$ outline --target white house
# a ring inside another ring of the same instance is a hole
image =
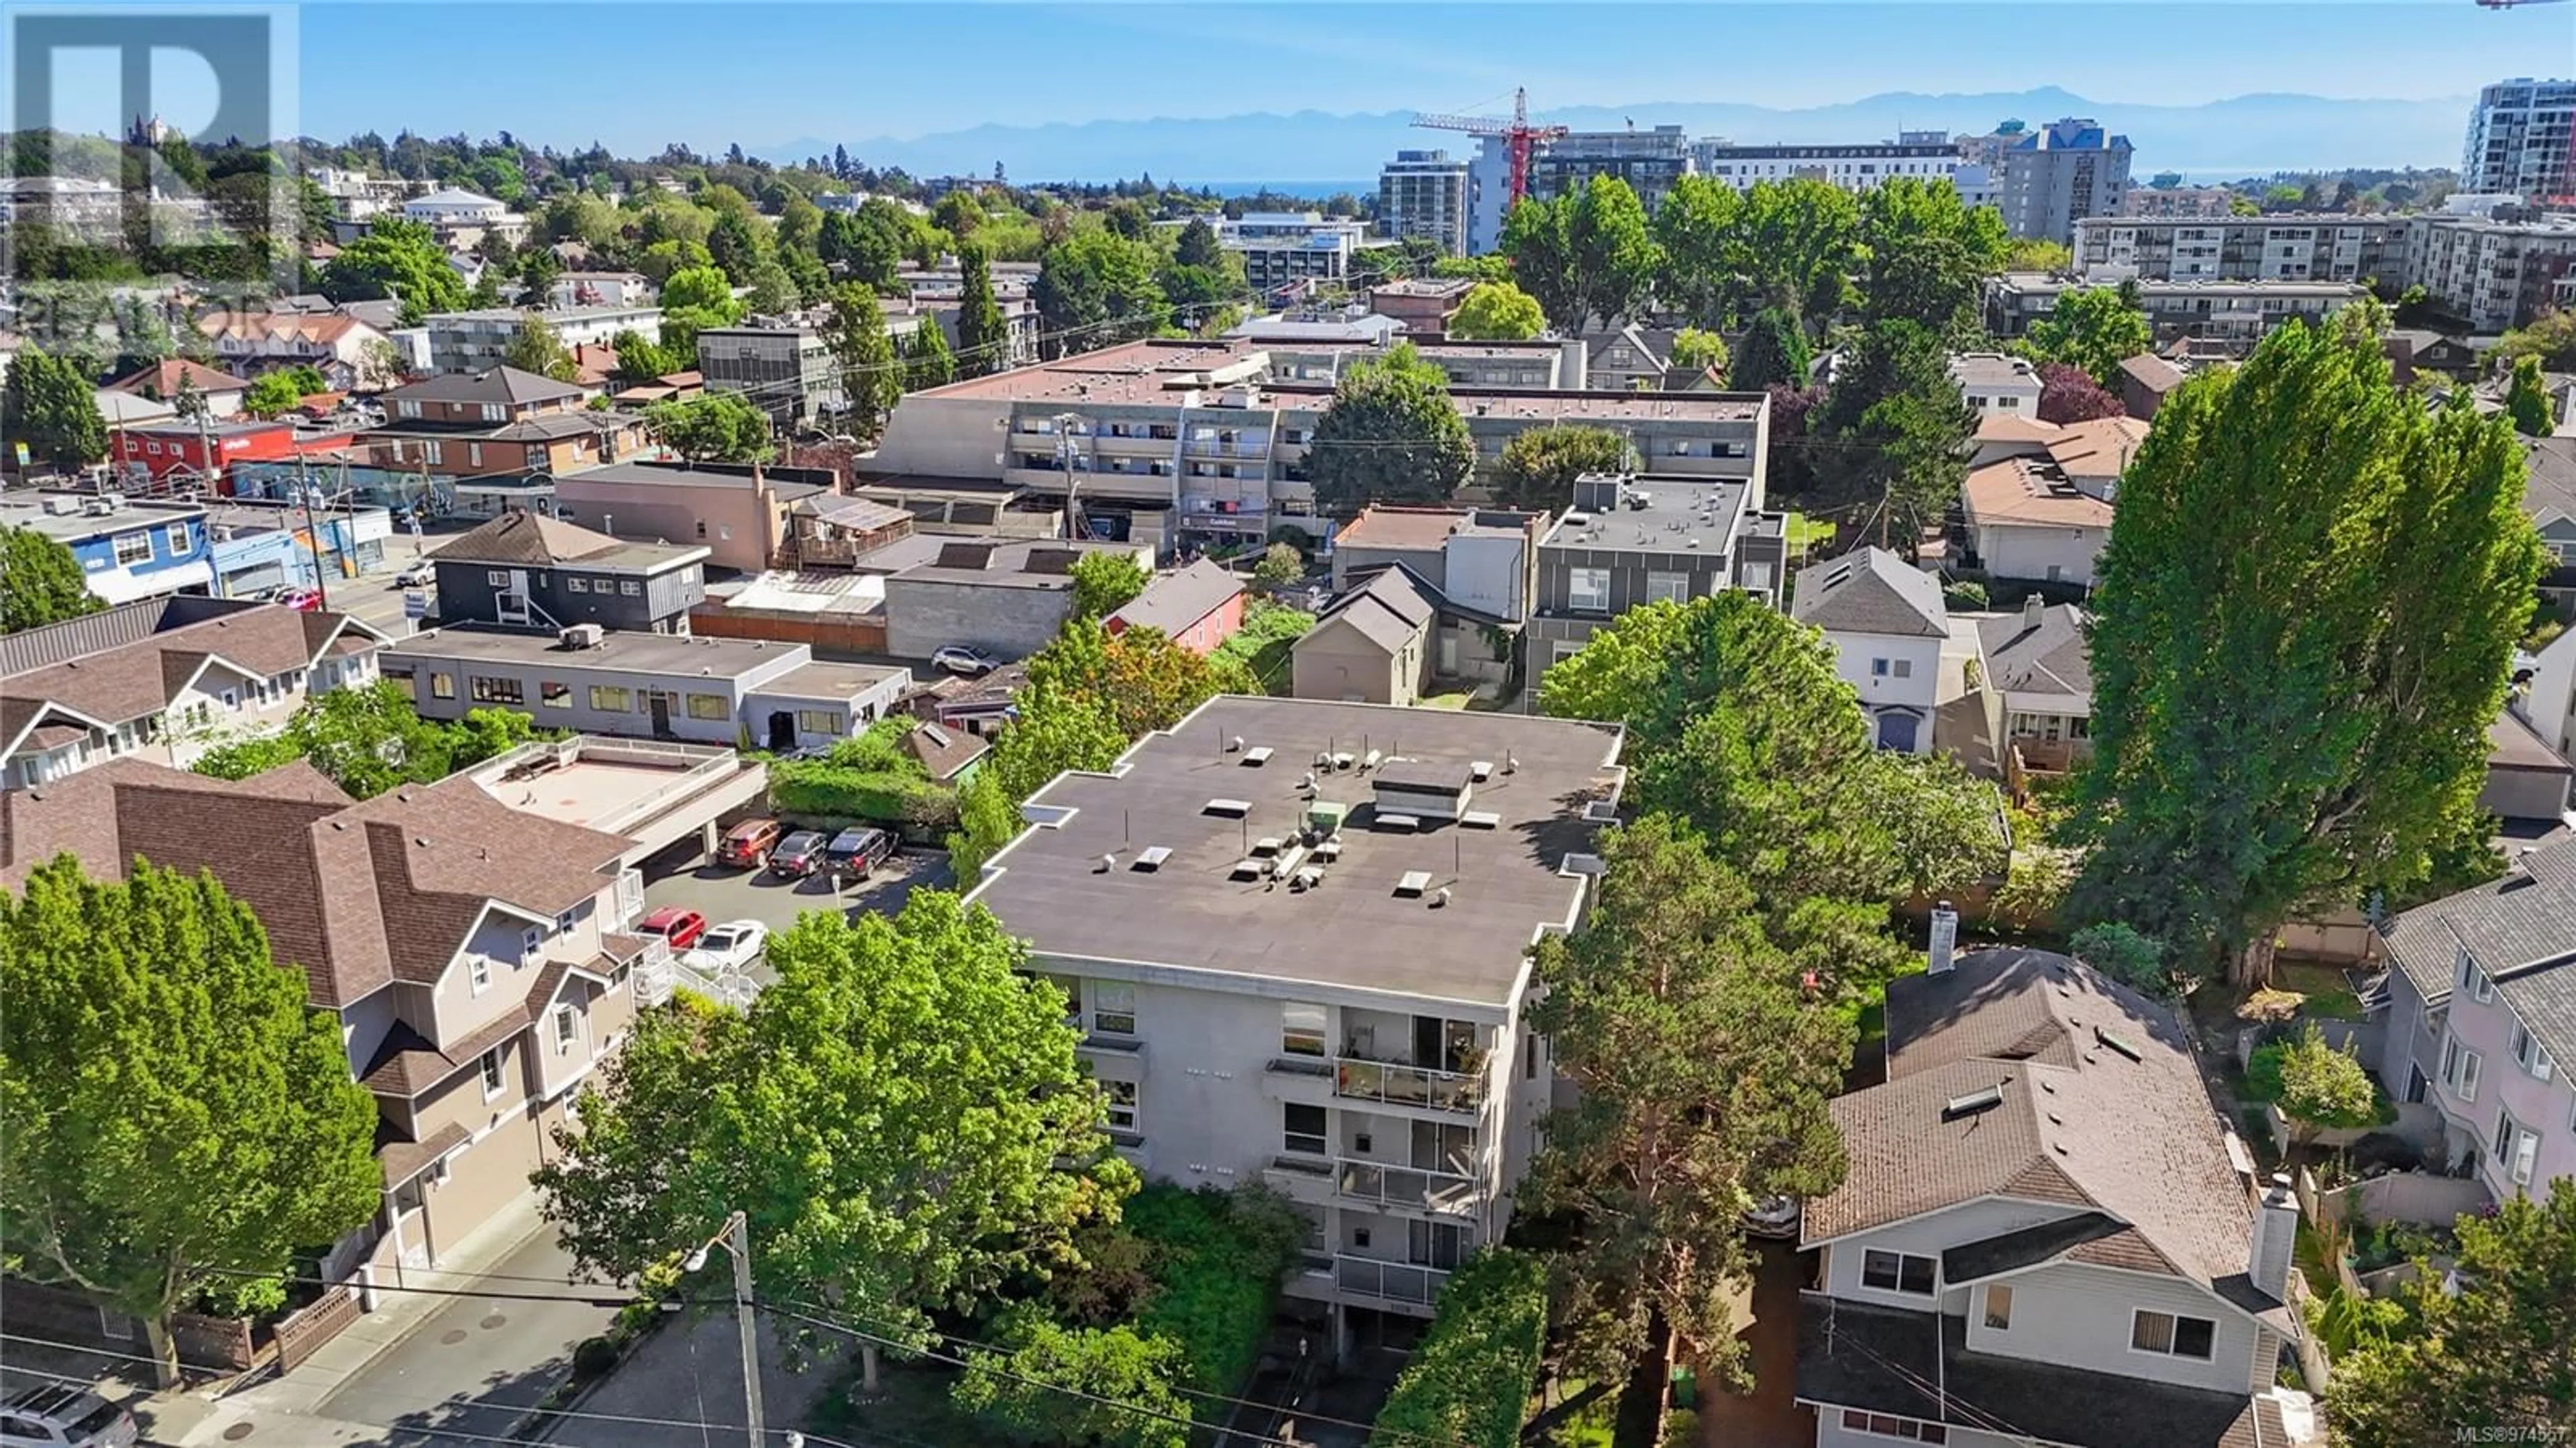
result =
[[[1856,690],[1878,747],[1922,754],[1933,747],[1933,718],[1940,701],[1942,645],[1951,637],[1939,582],[1887,550],[1865,546],[1841,557],[1801,571],[1795,579],[1789,613],[1798,621],[1823,630],[1837,651],[1839,675]]]
[[[1840,1188],[1804,1204],[1800,1247],[1820,1256],[1799,1308],[1795,1396],[1818,1411],[1818,1448],[1876,1448],[1887,1440],[1981,1448],[2038,1443],[2086,1448],[2239,1448],[2296,1442],[2291,1425],[2314,1423],[2303,1398],[2274,1388],[2285,1342],[2302,1329],[2287,1296],[2299,1210],[2286,1183],[2257,1192],[2212,1105],[2181,1024],[2167,1009],[2063,955],[2004,948],[1933,960],[1930,972],[1892,981],[1886,997],[1886,1081],[1833,1102],[1850,1167]]]
[[[1977,455],[1983,464],[1972,468],[1962,487],[1962,501],[1974,564],[1993,579],[2091,585],[2095,561],[2108,539],[2120,477],[2146,438],[2148,423],[2120,416],[2072,424],[2040,436],[2019,437],[2017,429],[1981,428]]]
[[[490,225],[509,215],[509,208],[499,200],[451,187],[406,201],[401,208],[406,219],[436,225]]]
[[[1995,416],[2037,418],[2042,385],[2034,366],[2028,359],[1999,353],[1967,353],[1954,355],[1949,362],[1950,373],[1959,384],[1964,398],[1983,418]]]

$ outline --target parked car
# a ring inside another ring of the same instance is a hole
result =
[[[392,587],[407,589],[435,586],[436,570],[427,559],[413,563],[393,576]]]
[[[930,660],[933,667],[945,672],[971,677],[980,677],[1001,667],[1000,660],[980,650],[965,646],[945,646],[935,651]]]
[[[842,831],[832,839],[825,852],[825,868],[861,880],[868,878],[873,868],[895,852],[896,840],[891,832],[878,828],[855,826]]]
[[[710,927],[682,957],[682,963],[701,972],[715,974],[741,969],[759,958],[765,950],[768,930],[760,921],[736,919]]]
[[[785,828],[778,820],[767,818],[746,819],[733,826],[721,840],[717,852],[718,863],[748,869],[758,868],[767,863],[771,852],[785,834]]]
[[[291,587],[280,591],[274,600],[281,606],[298,611],[318,611],[322,606],[322,595],[318,590],[298,587]]]
[[[1802,1218],[1800,1201],[1795,1196],[1779,1195],[1762,1200],[1741,1215],[1742,1229],[1748,1236],[1779,1240],[1795,1238],[1799,1232]]]
[[[706,933],[708,923],[703,913],[681,907],[671,906],[656,909],[644,916],[638,927],[646,934],[662,936],[675,953],[686,951]]]
[[[139,1442],[139,1428],[131,1412],[91,1391],[67,1384],[46,1384],[27,1387],[0,1401],[0,1443],[38,1445],[59,1445],[63,1448],[126,1448]]]
[[[800,878],[812,875],[822,866],[828,838],[818,831],[801,830],[783,837],[770,852],[768,868],[772,874],[783,877]]]

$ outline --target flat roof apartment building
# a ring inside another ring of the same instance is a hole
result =
[[[1283,380],[1281,368],[1303,354],[1241,342],[1141,341],[907,395],[896,408],[875,456],[884,473],[997,481],[1059,499],[1078,484],[1080,504],[1092,516],[1125,514],[1139,542],[1148,531],[1218,540],[1265,537],[1277,521],[1312,518],[1315,498],[1305,463],[1313,431],[1331,397],[1329,379],[1316,373]],[[1654,473],[1734,479],[1747,485],[1760,508],[1767,441],[1767,399],[1762,394],[1630,392],[1456,387],[1451,393],[1486,468],[1522,430],[1559,423],[1588,423],[1622,433]],[[1506,349],[1514,356],[1547,354],[1543,348]]]
[[[2554,303],[2562,282],[2576,273],[2576,217],[2555,215],[2540,219],[2515,221],[2448,216],[2414,218],[2408,236],[2407,282],[2424,287],[2436,307],[2465,321],[2473,332],[2495,332],[2526,324]]]
[[[2160,342],[2192,336],[2250,343],[2295,318],[2314,323],[2369,293],[2360,283],[2328,281],[2193,281],[2144,281],[2138,285],[2143,306]],[[1987,282],[1987,328],[2000,338],[2024,336],[2033,321],[2051,315],[2061,294],[2093,284],[2033,273],[2008,273]]]
[[[1407,150],[1399,150],[1393,160],[1382,167],[1379,180],[1379,224],[1383,235],[1400,240],[1420,237],[1433,243],[1446,255],[1464,255],[1467,249],[1470,163],[1463,159],[1452,159],[1445,150]]]
[[[430,315],[426,320],[432,370],[445,373],[479,373],[501,365],[513,340],[529,318],[544,322],[567,349],[580,345],[604,345],[620,331],[632,330],[650,338],[658,333],[662,313],[658,307],[646,305],[602,306],[525,310],[508,307]]]
[[[2576,81],[2518,78],[2483,88],[2472,110],[2464,145],[2459,189],[2471,193],[2512,193],[2533,202],[2576,199]]]
[[[1086,1058],[1110,1094],[1112,1142],[1149,1176],[1192,1187],[1263,1183],[1291,1198],[1309,1229],[1290,1295],[1330,1307],[1339,1339],[1359,1312],[1426,1318],[1450,1270],[1505,1231],[1552,1087],[1544,1045],[1527,1032],[1532,943],[1579,922],[1598,871],[1594,831],[1613,815],[1624,781],[1617,728],[1521,716],[1228,695],[1134,744],[1108,772],[1061,774],[1022,807],[1030,827],[988,862],[969,896],[1030,942],[1029,967],[1065,990]]]
[[[1903,132],[1895,142],[1811,145],[1747,145],[1711,137],[1695,142],[1691,150],[1696,171],[1744,192],[1758,181],[1819,180],[1848,191],[1868,191],[1894,178],[1949,179],[1971,206],[1992,203],[1992,182],[1987,166],[1966,160],[1946,132]]]
[[[1996,198],[2008,230],[2015,236],[2045,238],[2071,245],[2074,223],[2083,217],[2117,215],[2124,206],[2133,151],[2128,137],[2109,133],[2097,120],[2065,118],[2017,134],[1996,150]]]
[[[2131,276],[2158,281],[2218,280],[2327,281],[2399,283],[2405,276],[2410,217],[2287,214],[2266,216],[2094,216],[2076,220],[2073,250],[2077,275],[2111,281]]]
[[[1367,223],[1353,219],[1328,218],[1317,212],[1246,212],[1240,219],[1218,223],[1219,244],[1243,258],[1248,286],[1258,295],[1275,300],[1312,289],[1317,283],[1337,283],[1347,277],[1358,250],[1374,243]]]
[[[1547,669],[1578,651],[1598,631],[1633,607],[1660,601],[1683,602],[1736,588],[1777,607],[1786,566],[1785,516],[1763,511],[1760,484],[1696,477],[1589,474],[1574,480],[1571,506],[1538,542],[1535,594],[1527,624],[1525,666],[1532,700]]]

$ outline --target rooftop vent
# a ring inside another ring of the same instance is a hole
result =
[[[1478,760],[1470,763],[1470,777],[1473,782],[1482,783],[1489,779],[1494,769],[1492,761]]]
[[[1152,846],[1141,852],[1130,868],[1135,871],[1150,873],[1158,871],[1172,853],[1169,847],[1159,846]]]
[[[1399,897],[1420,897],[1428,887],[1431,877],[1429,871],[1416,870],[1404,872],[1392,892]]]
[[[1276,855],[1283,849],[1285,842],[1279,837],[1265,836],[1253,842],[1250,853],[1257,857],[1267,857]]]
[[[1247,857],[1236,862],[1230,873],[1230,878],[1237,881],[1248,881],[1262,879],[1268,871],[1268,863],[1261,859]]]
[[[1249,801],[1230,798],[1211,798],[1203,808],[1203,813],[1234,818],[1244,818],[1251,807]]]
[[[1946,1121],[1979,1114],[1999,1106],[2003,1100],[2002,1087],[1998,1085],[1948,1099],[1943,1106],[1942,1119]]]
[[[1243,766],[1258,767],[1264,765],[1273,755],[1274,751],[1270,746],[1257,746],[1245,751],[1240,762]]]
[[[1421,829],[1420,817],[1410,814],[1373,811],[1371,819],[1372,826],[1378,829],[1401,832],[1413,832]]]
[[[2097,1043],[2133,1062],[2143,1061],[2142,1054],[2137,1046],[2118,1035],[2104,1030],[2097,1026],[2093,1032]]]

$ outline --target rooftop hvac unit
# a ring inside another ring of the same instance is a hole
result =
[[[603,645],[605,631],[602,626],[594,623],[582,623],[563,628],[558,637],[562,647],[571,650],[593,649]]]
[[[46,515],[63,516],[79,513],[83,501],[75,495],[63,494],[47,494],[43,500],[43,510]]]

